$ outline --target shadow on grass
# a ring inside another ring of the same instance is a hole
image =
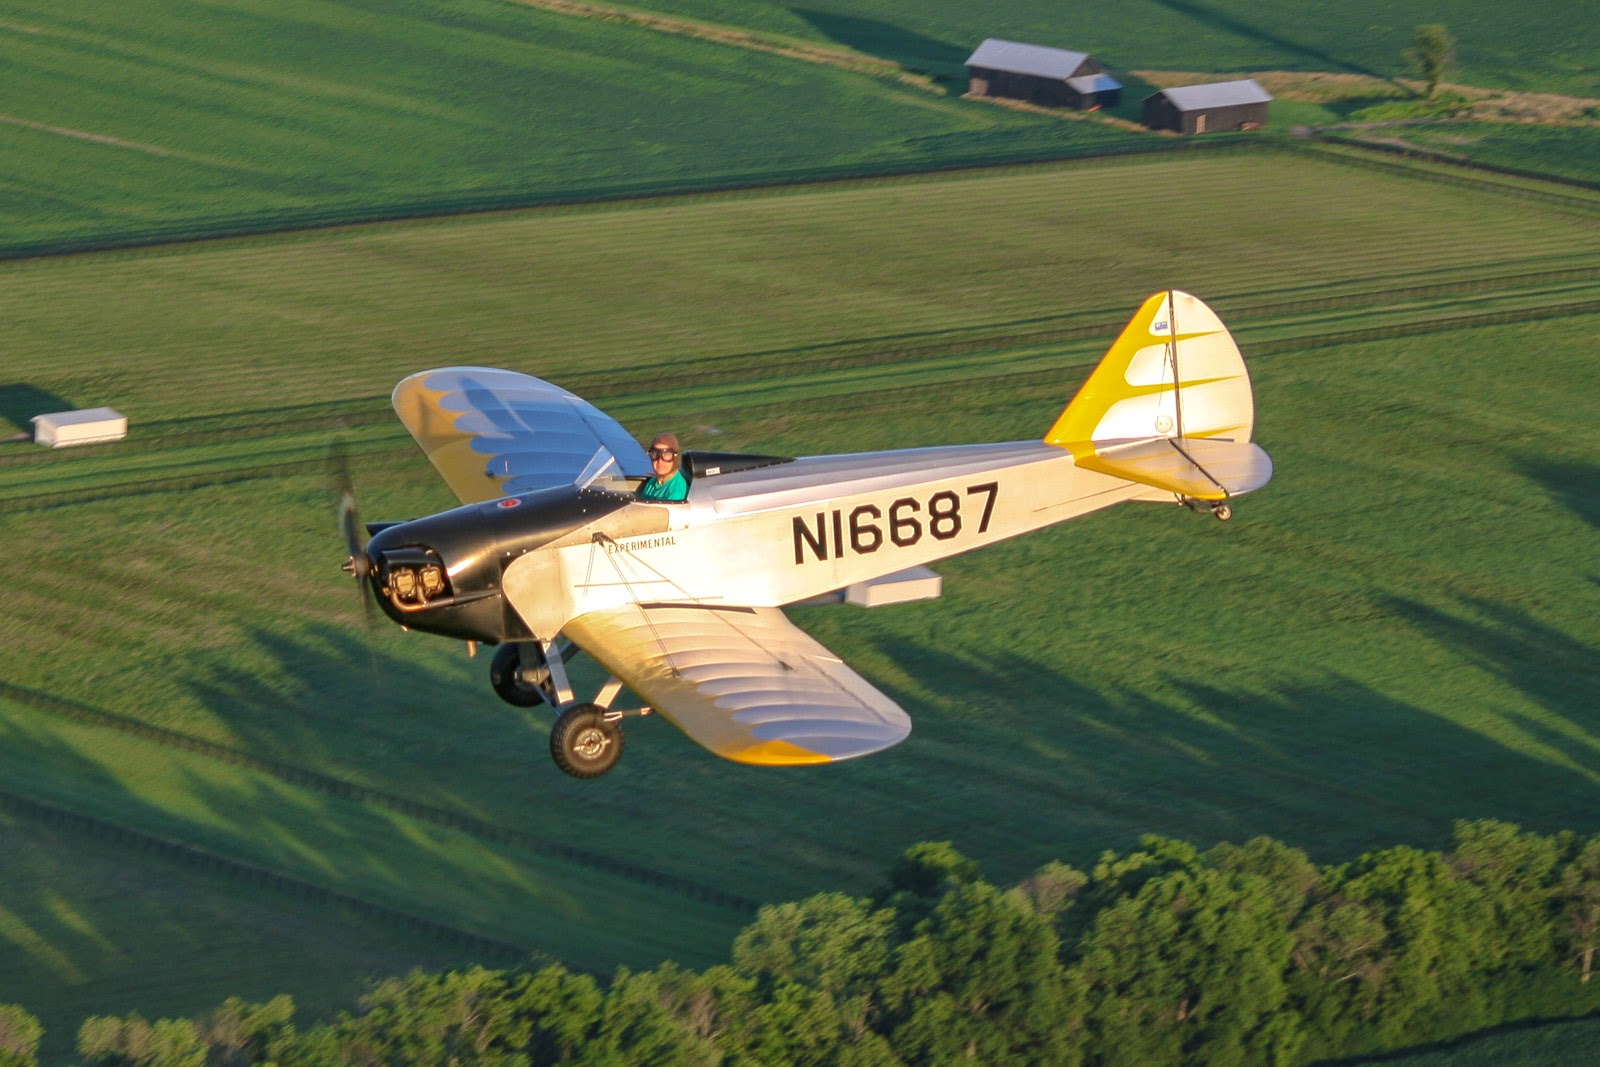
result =
[[[25,754],[35,772],[49,774],[48,788],[11,778],[0,801],[0,840],[7,858],[7,876],[0,890],[0,912],[9,917],[0,939],[7,950],[0,974],[12,999],[46,1024],[40,1062],[69,1062],[80,1023],[92,1015],[198,1016],[235,994],[258,1002],[287,991],[302,1010],[323,1017],[353,1006],[370,979],[418,966],[443,967],[473,959],[473,952],[276,880],[257,867],[228,859],[229,849],[216,850],[214,817],[243,802],[264,813],[283,811],[278,791],[231,789],[229,803],[213,805],[216,776],[186,782],[202,809],[152,800],[148,768],[126,768],[129,744],[72,744],[21,719],[0,721],[0,745]]]
[[[239,650],[196,660],[184,685],[225,725],[242,751],[297,765],[329,778],[376,788],[392,788],[401,781],[406,799],[453,808],[478,818],[485,815],[487,784],[475,776],[472,761],[492,752],[496,766],[511,763],[510,775],[526,775],[535,759],[548,762],[546,727],[536,709],[516,709],[501,703],[488,687],[488,656],[467,660],[464,645],[418,635],[405,635],[379,616],[368,625],[315,625],[292,633],[252,627],[243,646],[252,668],[238,669]]]
[[[912,72],[929,75],[942,88],[956,95],[966,92],[967,83],[965,61],[980,42],[975,40],[965,44],[954,44],[925,36],[879,20],[843,15],[832,12],[796,8],[792,11],[835,42],[869,55],[892,61]]]
[[[1600,1018],[1590,1017],[1553,1017],[1524,1020],[1470,1033],[1457,1038],[1374,1055],[1321,1062],[1317,1067],[1370,1067],[1382,1064],[1417,1067],[1544,1067],[1600,1061]]]
[[[1524,475],[1540,485],[1556,500],[1591,526],[1600,528],[1600,465],[1576,462],[1552,462],[1542,457],[1523,457],[1516,465]]]
[[[1302,43],[1264,31],[1258,26],[1241,21],[1226,12],[1196,0],[1156,0],[1160,4],[1203,25],[1218,28],[1242,38],[1267,44],[1286,53],[1312,61],[1318,68],[1360,74],[1392,81],[1389,75],[1354,62],[1348,61],[1316,48],[1309,47]]]
[[[1147,832],[1207,845],[1268,834],[1329,864],[1396,843],[1443,847],[1457,818],[1502,818],[1539,831],[1592,829],[1598,763],[1590,750],[1573,767],[1541,758],[1311,663],[1293,670],[1296,683],[1254,692],[1219,668],[1173,662],[1142,673],[1137,684],[1092,684],[1064,638],[1053,657],[890,634],[830,643],[850,661],[880,655],[915,682],[899,688],[870,677],[911,711],[916,729],[906,744],[871,758],[829,767],[776,769],[735,766],[694,748],[663,722],[630,723],[630,750],[617,772],[598,782],[572,782],[550,767],[539,720],[497,702],[474,662],[468,671],[435,642],[412,635],[373,642],[362,630],[317,623],[291,634],[264,630],[198,661],[186,683],[231,735],[230,749],[504,821],[626,861],[774,901],[826,890],[870,892],[896,855],[918,841],[950,840],[998,882],[1016,881],[1052,859],[1087,867],[1105,850],[1127,851]],[[603,954],[636,934],[613,921],[661,889],[575,868],[561,885],[492,859],[483,866],[441,829],[317,786],[292,792],[267,776],[234,774],[186,756],[161,803],[134,796],[104,759],[5,727],[8,749],[30,748],[65,788],[119,812],[118,822],[383,898],[380,902],[518,938],[537,914]],[[1593,680],[1596,649],[1512,610],[1474,605],[1484,621],[1461,619],[1405,600],[1388,605],[1435,640],[1471,654],[1593,739],[1597,715],[1555,674]],[[725,953],[734,918],[678,935],[704,943],[698,964]],[[77,926],[43,928],[44,943],[77,960],[85,950]],[[0,906],[41,911],[33,883],[0,892]],[[115,943],[115,922],[88,907],[89,927]],[[291,909],[284,913],[313,939],[319,918]],[[652,966],[651,948],[635,947],[633,966]],[[872,633],[878,623],[849,621],[851,634]]]
[[[1108,114],[1133,122],[1142,124],[1144,116],[1144,100],[1160,91],[1160,87],[1150,83],[1127,70],[1118,69],[1111,71],[1112,76],[1121,84],[1122,88],[1118,102],[1114,107],[1105,109]]]
[[[10,436],[8,430],[13,426],[17,432],[26,432],[31,440],[32,428],[30,420],[36,415],[72,410],[73,404],[55,394],[24,383],[0,384],[0,442]]]
[[[1594,698],[1600,690],[1600,646],[1541,622],[1523,610],[1501,603],[1471,598],[1465,605],[1474,617],[1456,616],[1409,599],[1389,598],[1386,608],[1512,687],[1551,715],[1542,721],[1522,713],[1514,715],[1520,729],[1600,779],[1600,705]]]
[[[954,839],[978,860],[997,864],[992,877],[1016,878],[1050,858],[1083,865],[1106,849],[1127,850],[1145,833],[1182,838],[1204,847],[1221,840],[1240,842],[1264,834],[1306,850],[1321,862],[1342,862],[1368,850],[1404,843],[1433,848],[1447,846],[1456,819],[1498,818],[1545,832],[1566,828],[1591,831],[1597,782],[1588,760],[1580,770],[1531,755],[1348,677],[1331,676],[1265,693],[1238,691],[1221,679],[1174,671],[1143,691],[1086,686],[1060,666],[1006,653],[935,655],[913,643],[887,642],[879,649],[935,693],[967,694],[963,707],[931,708],[913,693],[895,693],[912,710],[917,729],[908,745],[936,787],[914,801],[927,806],[924,839]],[[962,812],[985,812],[993,840],[983,840],[962,827]],[[1536,792],[1520,785],[1534,778],[1542,783]],[[1566,712],[1587,727],[1570,701]]]

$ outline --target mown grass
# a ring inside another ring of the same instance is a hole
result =
[[[1447,158],[1524,173],[1534,173],[1592,184],[1600,183],[1600,153],[1594,149],[1600,133],[1595,127],[1541,128],[1521,124],[1439,123],[1416,127],[1387,127],[1377,130],[1351,132],[1342,136],[1355,141],[1376,138]]]
[[[0,817],[0,842],[7,857],[7,888],[0,900],[0,928],[9,947],[0,978],[5,1000],[26,1002],[46,1025],[47,1063],[68,1062],[78,1025],[86,1018],[136,1004],[153,1015],[193,1012],[232,994],[261,1002],[290,989],[305,1015],[326,1015],[353,1004],[370,973],[404,973],[414,967],[443,968],[472,958],[460,949],[347,908],[310,909],[300,894],[264,888],[242,881],[220,884],[216,872],[153,854],[148,850],[35,820]],[[320,957],[324,963],[308,968],[305,960]]]
[[[1416,22],[1399,10],[1162,5],[1082,13],[1067,41],[1054,17],[1015,3],[979,13],[960,5],[815,5],[805,10],[704,1],[674,7],[672,12],[817,41],[938,75],[934,91],[833,66],[608,20],[552,13],[526,4],[468,0],[442,8],[416,0],[378,6],[335,0],[198,5],[172,0],[137,7],[94,0],[67,8],[35,2],[12,5],[0,23],[0,150],[10,162],[0,200],[0,254],[12,255],[521,204],[1176,146],[1177,142],[1136,131],[963,100],[963,59],[983,36],[998,35],[1093,51],[1129,82],[1118,116],[1136,123],[1147,86],[1132,70],[1168,69],[1238,74],[1255,70],[1346,71],[1391,78]],[[1592,93],[1592,48],[1489,5],[1475,4],[1461,46],[1463,80],[1486,86]],[[1522,158],[1568,175],[1577,157],[1558,133]],[[1525,49],[1530,63],[1501,49]],[[1547,27],[1567,24],[1553,11]]]
[[[1130,134],[952,101],[887,80],[726,46],[487,0],[466,0],[444,8],[418,0],[376,5],[329,0],[201,5],[172,0],[137,6],[96,0],[67,7],[37,3],[10,5],[0,25],[0,58],[8,73],[0,92],[0,150],[8,160],[6,189],[0,196],[0,252],[10,253],[538,201],[872,170],[914,169],[953,161],[1020,157],[1128,141]]]
[[[1399,77],[1410,73],[1402,53],[1411,46],[1417,25],[1443,20],[1457,40],[1457,67],[1463,81],[1488,87],[1594,95],[1600,45],[1573,36],[1566,27],[1583,24],[1591,12],[1579,0],[1565,0],[1551,9],[1552,21],[1534,24],[1509,9],[1479,0],[1453,6],[1447,14],[1422,0],[1318,5],[1212,0],[1206,3],[1139,0],[1123,6],[1078,10],[1065,22],[1058,11],[1022,0],[1002,0],[979,7],[954,0],[815,0],[802,7],[773,2],[740,3],[724,0],[632,0],[627,5],[832,41],[958,80],[964,75],[961,64],[982,39],[996,37],[1088,52],[1114,71],[1153,69],[1228,72],[1267,70],[1330,71]]]
[[[1441,188],[1386,172],[1293,155],[1238,153],[1140,161],[1095,162],[588,209],[558,209],[409,226],[386,226],[10,265],[0,278],[8,313],[0,328],[10,378],[67,406],[94,406],[113,396],[138,429],[162,420],[333,403],[359,398],[379,411],[392,383],[422,364],[507,363],[604,398],[637,388],[631,378],[690,385],[711,360],[730,360],[742,377],[803,372],[846,342],[888,348],[1001,335],[1090,322],[1115,330],[1146,291],[1170,284],[1217,300],[1267,304],[1335,286],[1398,289],[1461,278],[1464,267],[1506,276],[1595,264],[1589,208],[1527,210],[1492,187]],[[22,429],[30,412],[0,400],[0,414]]]
[[[1593,832],[1600,730],[1593,711],[1600,591],[1593,565],[1596,401],[1590,365],[1594,263],[1583,206],[1294,156],[1254,155],[1051,168],[441,222],[6,264],[0,414],[19,426],[36,403],[114,404],[134,416],[131,441],[77,452],[0,449],[2,777],[33,798],[596,968],[719,959],[748,913],[694,897],[697,885],[755,902],[872,888],[898,851],[920,840],[952,840],[1002,882],[1053,858],[1084,864],[1151,831],[1207,843],[1268,832],[1331,862],[1398,841],[1438,847],[1456,818],[1502,817],[1539,829]],[[877,612],[806,608],[796,618],[911,711],[917,728],[907,744],[870,760],[804,772],[765,771],[716,761],[655,718],[632,724],[623,765],[596,784],[563,778],[545,753],[546,717],[500,705],[461,645],[364,623],[341,561],[322,458],[332,436],[349,441],[366,518],[408,517],[452,502],[385,408],[390,383],[425,365],[479,361],[540,373],[593,395],[641,436],[671,425],[693,446],[797,453],[1032,437],[1044,429],[1133,306],[1162,283],[1216,299],[1252,361],[1263,441],[1279,466],[1276,481],[1225,525],[1163,507],[1127,507],[946,564],[943,600]],[[0,900],[78,973],[24,955],[0,977],[0,1000],[116,1011],[198,1011],[304,967],[333,995],[398,957],[383,945],[319,963],[292,937],[274,951],[240,939],[258,915],[206,915],[237,883],[224,872],[188,887],[201,910],[153,925],[118,894],[73,900],[99,948],[40,918],[59,889],[47,873],[14,878]],[[168,936],[221,947],[241,976],[238,990],[187,984],[158,953]],[[75,839],[21,828],[19,872],[67,869]],[[1452,330],[1486,308],[1551,316]],[[261,904],[332,932],[319,905]],[[137,857],[111,857],[134,882],[168,877]],[[1368,328],[1419,328],[1413,336],[1335,343]]]
[[[1593,1061],[1600,1056],[1600,1020],[1587,1019],[1511,1028],[1454,1042],[1446,1047],[1348,1062],[1355,1064],[1384,1064],[1393,1067],[1556,1067]]]

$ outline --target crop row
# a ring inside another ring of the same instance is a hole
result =
[[[151,834],[0,789],[0,810],[11,816],[52,825],[76,833],[84,833],[216,875],[308,899],[325,908],[344,909],[457,946],[482,957],[520,963],[537,954],[529,948],[462,929],[291,876],[280,871],[228,857],[196,845]],[[5,696],[16,697],[11,687],[6,687]]]
[[[110,730],[341,799],[376,807],[490,842],[516,848],[741,913],[754,914],[758,904],[747,898],[587,849],[578,848],[366,786],[145,723],[134,718],[0,681],[0,696],[62,718]],[[255,865],[239,863],[241,870],[256,870]],[[211,855],[197,848],[196,854]],[[134,836],[149,837],[129,830]],[[288,883],[298,880],[283,876]]]
[[[315,473],[326,470],[327,436],[367,427],[392,428],[393,418],[379,397],[365,400],[286,406],[221,416],[163,420],[141,430],[142,454],[173,447],[198,456],[183,466],[204,468],[191,473],[149,474],[106,456],[106,467],[86,468],[68,455],[18,451],[0,457],[0,470],[10,467],[19,475],[0,497],[13,512],[81,505],[135,495],[180,491],[261,478]],[[1531,273],[1470,278],[1386,290],[1380,298],[1394,305],[1477,292],[1534,291],[1527,305],[1477,310],[1470,304],[1399,314],[1371,326],[1273,323],[1316,312],[1370,308],[1378,293],[1356,292],[1247,305],[1216,301],[1228,321],[1254,321],[1263,335],[1250,342],[1251,357],[1357,342],[1416,336],[1445,330],[1586,314],[1600,310],[1600,298],[1541,299],[1538,288],[1600,279],[1600,264]],[[740,357],[707,357],[688,365],[687,375],[701,386],[914,363],[978,354],[985,358],[984,380],[1019,385],[1060,381],[1060,360],[1040,371],[1026,355],[1013,370],[996,353],[1114,337],[1123,323],[1109,320],[1055,325],[1035,321],[971,330],[813,346]],[[580,375],[562,383],[595,399],[664,376],[667,367],[645,364],[622,380],[613,375],[589,380]],[[205,447],[258,441],[266,432],[289,441],[283,453],[293,458],[266,460],[253,448],[244,464],[232,457],[205,458]],[[405,437],[396,430],[362,447],[373,452],[387,452]],[[70,472],[71,486],[51,487]],[[950,373],[967,373],[958,364]]]

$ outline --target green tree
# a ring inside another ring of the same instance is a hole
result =
[[[1384,973],[1373,1010],[1374,1036],[1380,1048],[1393,1048],[1461,1031],[1463,1025],[1485,1025],[1498,1019],[1482,981],[1481,970],[1499,963],[1490,929],[1495,915],[1483,890],[1454,874],[1441,855],[1402,846],[1363,856],[1341,873],[1337,891],[1374,907],[1386,926]]]
[[[951,886],[930,915],[918,925],[915,936],[898,948],[895,971],[885,980],[884,995],[891,1020],[890,1043],[901,1058],[917,1064],[983,1063],[1072,1065],[1082,1052],[1077,1036],[1079,1014],[1058,959],[1058,941],[1051,923],[1015,894],[1003,892],[985,881]]]
[[[956,851],[950,842],[924,842],[910,847],[897,859],[890,869],[887,886],[876,896],[876,903],[891,909],[896,913],[902,930],[907,932],[931,912],[948,888],[980,881],[981,873],[977,864]]]
[[[290,1024],[294,1011],[293,999],[283,994],[264,1004],[250,1004],[237,997],[230,998],[200,1025],[201,1037],[210,1049],[210,1060],[217,1067],[227,1067],[264,1062],[271,1058],[269,1051],[275,1043],[292,1031]]]
[[[1389,933],[1378,908],[1366,902],[1349,899],[1323,880],[1312,890],[1310,903],[1301,911],[1292,928],[1291,969],[1287,977],[1291,999],[1297,1005],[1305,1025],[1307,1059],[1335,1058],[1344,1053],[1351,1034],[1375,1016],[1387,980]]]
[[[755,921],[737,936],[733,948],[733,964],[739,971],[761,980],[784,978],[811,985],[836,995],[847,994],[877,980],[888,969],[895,916],[891,909],[873,908],[869,902],[834,893],[816,895],[804,901],[763,907]]]
[[[1561,870],[1554,896],[1559,918],[1556,932],[1570,960],[1578,967],[1581,982],[1587,985],[1594,973],[1597,954],[1600,950],[1600,835],[1583,844]]]
[[[1286,922],[1292,922],[1306,906],[1321,878],[1321,871],[1304,852],[1269,837],[1258,836],[1242,846],[1226,843],[1217,844],[1204,856],[1208,865],[1219,871],[1253,876],[1261,880],[1260,888],[1272,901],[1275,908]]]
[[[1444,73],[1453,60],[1455,42],[1443,24],[1425,24],[1417,27],[1411,48],[1407,50],[1406,57],[1410,65],[1416,69],[1427,87],[1426,96],[1431,100]]]
[[[1087,883],[1074,893],[1071,907],[1057,913],[1056,924],[1058,935],[1065,944],[1075,944],[1085,935],[1102,909],[1134,897],[1145,883],[1171,871],[1192,869],[1201,862],[1198,852],[1190,843],[1146,834],[1140,841],[1141,849],[1123,856],[1106,850],[1091,870]]]
[[[528,975],[479,969],[439,974],[413,973],[381,982],[363,998],[361,1012],[276,1046],[279,1062],[296,1067],[399,1064],[412,1065],[447,1064],[508,1065],[574,1062],[576,1053],[590,1043],[601,1019],[604,998],[593,979],[554,965]]]
[[[714,1040],[714,1031],[695,1015],[696,992],[704,985],[693,975],[668,962],[657,970],[635,973],[624,968],[617,973],[607,992],[601,1018],[593,1039],[580,1050],[574,1062],[581,1064],[648,1064],[657,1067],[712,1067],[724,1059]]]
[[[1512,981],[1520,981],[1522,969],[1548,964],[1556,958],[1556,929],[1552,909],[1563,845],[1557,838],[1523,832],[1514,824],[1490,820],[1458,822],[1455,827],[1455,844],[1444,860],[1458,877],[1477,887],[1492,914],[1488,927],[1481,933],[1479,971],[1509,971]]]
[[[124,1018],[91,1017],[79,1028],[78,1051],[90,1064],[125,1065],[132,1067],[203,1067],[207,1060],[208,1048],[194,1023],[188,1020],[161,1019],[151,1024],[136,1012]]]
[[[1088,883],[1088,876],[1066,864],[1052,861],[1018,884],[1014,892],[1036,912],[1046,919],[1054,920],[1073,905],[1078,895]]]
[[[523,1000],[529,978],[513,979],[503,972],[476,967],[466,971],[426,974],[416,971],[403,978],[384,980],[362,999],[365,1011],[356,1030],[393,1061],[417,1064],[475,1063],[484,1064],[508,1062],[528,1044],[534,1024]]]
[[[1277,901],[1262,877],[1211,869],[1196,863],[1145,880],[1131,895],[1101,909],[1079,946],[1079,957],[1071,969],[1086,999],[1086,1024],[1106,1063],[1284,1064],[1294,1062],[1303,1036],[1285,981],[1293,942]]]
[[[0,1067],[33,1067],[36,1063],[37,1048],[44,1031],[39,1021],[19,1005],[0,1005]]]
[[[771,1056],[774,1042],[789,1043],[791,1063],[893,1062],[893,1056],[877,1032],[882,1010],[879,986],[891,965],[896,917],[894,911],[839,894],[820,894],[800,903],[763,907],[757,918],[734,942],[734,969],[756,981],[760,999],[761,1042]],[[964,869],[965,861],[949,864],[950,854],[940,853],[944,858],[928,867]],[[920,881],[920,876],[905,880],[927,892],[938,880],[932,876]]]

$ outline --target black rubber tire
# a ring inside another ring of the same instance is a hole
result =
[[[542,654],[536,646],[513,642],[499,645],[490,663],[490,679],[494,692],[509,704],[519,707],[532,707],[549,701],[545,691],[540,685],[526,683],[519,677],[524,647],[540,658],[540,675],[542,680],[549,680],[548,668],[544,667]]]
[[[620,722],[607,721],[605,710],[593,704],[577,704],[562,712],[553,724],[550,735],[551,752],[556,765],[567,774],[580,779],[596,778],[610,771],[620,760],[624,746],[624,737]]]

